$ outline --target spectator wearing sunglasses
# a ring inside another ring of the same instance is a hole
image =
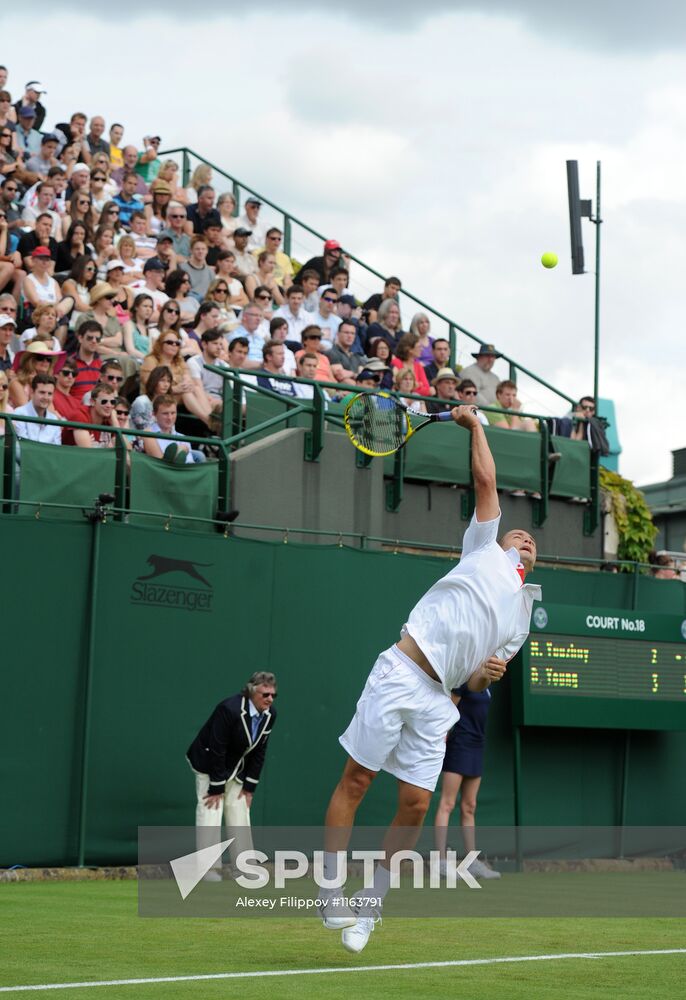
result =
[[[14,358],[14,353],[10,346],[16,334],[16,302],[11,295],[0,295],[0,372],[6,372],[12,369]],[[10,311],[8,300],[11,299],[14,306],[14,311]]]
[[[180,259],[186,260],[190,257],[191,242],[190,237],[186,230],[185,225],[187,216],[186,209],[180,202],[173,201],[169,204],[166,215],[167,227],[160,232],[159,238],[167,237],[171,239],[174,254]]]
[[[462,401],[468,403],[475,404],[478,394],[478,390],[476,384],[470,379],[467,378],[460,381],[457,390],[457,398]],[[480,423],[484,426],[488,426],[488,420],[486,415],[479,409],[476,414]]]
[[[111,358],[103,362],[100,372],[98,383],[107,386],[114,392],[120,394],[125,378],[121,363],[115,358]],[[82,402],[86,406],[91,405],[92,394],[89,392],[84,395]]]
[[[323,334],[322,345],[322,350],[331,350],[335,342],[337,333],[341,320],[336,311],[339,295],[333,287],[327,287],[323,292],[320,298],[317,313],[314,314],[313,320],[321,329]]]
[[[78,351],[68,360],[72,360],[77,371],[75,382],[71,392],[80,403],[85,395],[98,383],[103,362],[97,350],[102,339],[103,329],[99,322],[92,319],[86,319],[79,327],[76,333],[78,345]]]
[[[92,389],[90,406],[84,407],[85,415],[81,422],[103,425],[117,428],[122,426],[116,413],[116,408],[118,393],[107,384],[99,383]],[[117,440],[117,435],[104,430],[80,429],[66,428],[63,432],[63,445],[75,445],[82,448],[114,448]],[[126,447],[131,448],[131,440],[130,436],[125,436]]]
[[[0,185],[0,211],[4,212],[10,233],[20,228],[24,225],[21,217],[22,213],[18,201],[19,186],[17,180],[10,176],[3,179]]]
[[[275,262],[273,277],[281,288],[290,287],[294,280],[293,265],[290,256],[280,249],[283,233],[278,227],[272,227],[266,231],[265,245],[254,251],[256,259],[265,250],[274,256]]]
[[[573,428],[569,436],[573,439],[578,440],[583,440],[587,437],[586,429],[586,425],[583,421],[583,418],[589,419],[596,416],[596,410],[595,401],[592,396],[585,396],[580,399],[572,414],[573,422]]]
[[[88,418],[88,408],[73,392],[78,371],[76,362],[70,357],[56,375],[56,386],[52,404],[57,413],[67,421],[86,422]],[[63,444],[65,439],[63,431]]]

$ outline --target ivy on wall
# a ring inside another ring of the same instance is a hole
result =
[[[653,522],[652,515],[642,492],[637,489],[632,482],[617,473],[600,466],[600,486],[610,500],[610,508],[614,517],[619,536],[618,558],[646,563],[658,530]]]

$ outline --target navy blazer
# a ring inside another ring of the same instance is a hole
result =
[[[209,795],[223,794],[227,780],[241,779],[245,791],[254,793],[263,766],[268,740],[276,718],[276,712],[273,707],[264,711],[254,742],[249,708],[250,698],[239,693],[219,703],[192,743],[187,752],[187,758],[196,771],[210,776]]]

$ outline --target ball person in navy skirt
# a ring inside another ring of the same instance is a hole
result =
[[[466,683],[452,691],[459,705],[460,719],[450,731],[446,741],[446,751],[442,769],[441,796],[435,819],[435,832],[436,846],[441,856],[441,872],[445,873],[445,858],[449,820],[460,794],[460,817],[465,853],[475,850],[475,815],[482,774],[487,720],[491,701],[490,687],[480,691],[471,691]],[[500,873],[493,870],[481,859],[476,859],[469,868],[474,876],[486,879],[500,877]]]

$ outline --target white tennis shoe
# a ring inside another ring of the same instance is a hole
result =
[[[318,906],[318,910],[325,928],[331,930],[342,930],[353,927],[357,922],[357,916],[348,906],[343,904],[343,898],[339,889],[327,892],[322,890],[319,897],[323,905]]]
[[[371,916],[367,917],[360,917],[356,922],[355,926],[343,930],[342,935],[342,944],[349,952],[358,953],[362,951],[367,944],[376,924],[381,922],[381,916],[378,910],[373,910]]]
[[[476,858],[471,864],[468,870],[470,874],[476,878],[480,878],[485,880],[492,879],[501,879],[501,873],[490,868],[488,864]]]

